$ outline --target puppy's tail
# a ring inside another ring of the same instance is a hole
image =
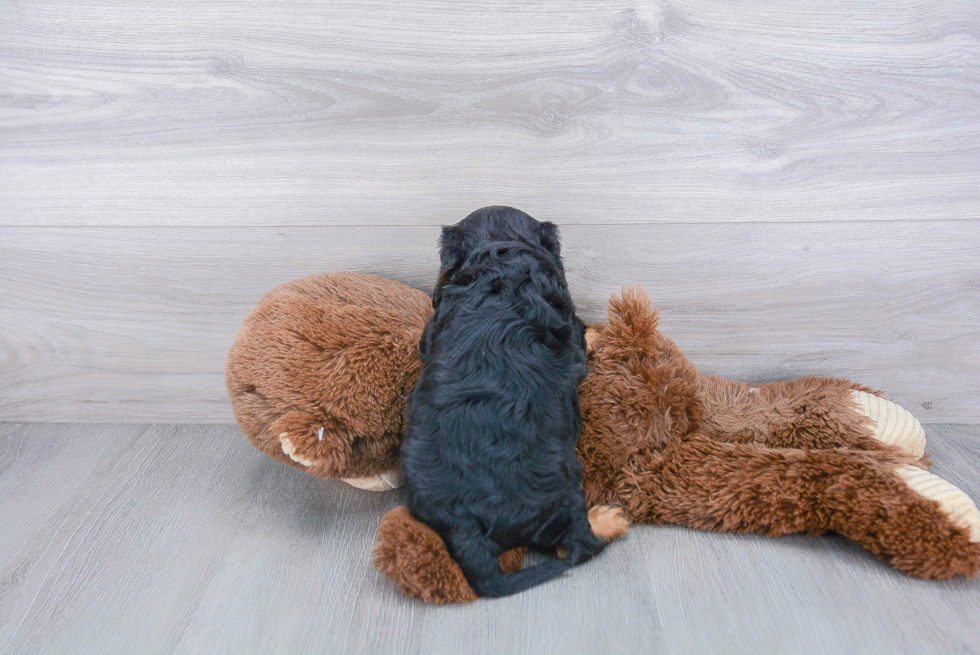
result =
[[[473,579],[469,581],[476,594],[483,597],[502,597],[515,594],[547,581],[560,575],[572,567],[572,562],[568,560],[550,560],[515,572],[505,574],[499,573],[483,578]]]

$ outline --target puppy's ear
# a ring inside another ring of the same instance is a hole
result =
[[[466,255],[463,232],[457,224],[453,226],[443,226],[440,242],[440,272],[433,295],[433,307],[437,308],[441,299],[443,287],[451,281],[453,275],[458,268],[465,261]]]
[[[438,277],[432,297],[432,305],[433,309],[438,309],[440,303],[442,298],[444,288],[451,280],[456,268],[454,265],[453,267],[443,270]]]
[[[440,248],[441,271],[445,272],[449,269],[459,267],[465,259],[466,254],[464,244],[464,234],[462,229],[457,225],[452,226],[443,226],[441,235]]]
[[[421,358],[424,364],[428,358],[431,346],[431,331],[432,321],[429,321],[424,329],[419,342],[418,351]]]
[[[541,245],[545,247],[550,252],[557,257],[560,257],[560,240],[558,227],[553,223],[549,221],[539,223],[539,237]]]

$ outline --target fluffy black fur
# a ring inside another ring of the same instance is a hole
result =
[[[441,273],[433,298],[435,313],[425,329],[419,348],[425,367],[409,401],[406,441],[400,458],[412,513],[439,533],[478,596],[506,596],[546,581],[601,551],[606,544],[591,532],[575,449],[581,425],[577,388],[586,372],[585,326],[575,315],[561,260],[557,228],[550,222],[541,223],[521,211],[506,207],[489,207],[476,211],[456,225],[442,229]],[[504,550],[519,546],[554,552],[559,547],[566,551],[565,559],[551,560],[504,575],[497,559]]]

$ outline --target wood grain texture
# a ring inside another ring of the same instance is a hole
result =
[[[664,313],[664,327],[706,372],[767,381],[809,373],[848,376],[886,390],[926,420],[980,421],[980,347],[978,325],[980,198],[980,4],[970,0],[797,1],[721,4],[704,0],[614,0],[598,3],[426,0],[313,2],[164,0],[11,2],[0,11],[0,420],[230,422],[221,374],[225,350],[248,308],[272,285],[300,275],[339,268],[380,273],[429,289],[433,277],[435,229],[485,204],[507,203],[564,226],[574,291],[588,318],[600,316],[607,296],[625,284],[645,284]]]
[[[880,388],[922,420],[980,420],[980,221],[943,222],[569,226],[564,230],[565,258],[573,295],[585,320],[602,320],[608,297],[626,285],[643,285],[662,312],[662,331],[673,337],[702,371],[745,380],[768,381],[810,374],[846,377]],[[232,422],[223,376],[224,357],[241,322],[263,293],[282,281],[323,270],[354,270],[385,275],[428,291],[437,273],[436,228],[5,228],[0,232],[0,420]]]
[[[884,0],[856,3],[819,0],[725,4],[700,0],[615,0],[597,3],[460,2],[453,0],[311,2],[170,0],[60,3],[48,1],[11,3],[0,18],[0,225],[434,225],[448,222],[483,204],[502,203],[561,216],[564,224],[662,222],[976,219],[980,205],[980,45],[976,34],[980,5],[970,0]]]
[[[712,534],[670,526],[638,526],[595,560],[549,583],[510,598],[449,607],[426,606],[402,596],[370,567],[370,551],[380,516],[403,500],[402,491],[374,494],[291,470],[254,451],[236,428],[228,426],[24,425],[0,425],[0,521],[4,546],[0,551],[0,653],[337,653],[653,653],[868,653],[973,652],[980,648],[980,583],[973,581],[922,581],[905,577],[842,538],[793,536],[773,540],[753,535]],[[980,497],[980,427],[928,425],[937,472],[976,498]]]

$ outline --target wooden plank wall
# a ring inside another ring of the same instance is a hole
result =
[[[562,225],[573,292],[586,318],[601,318],[607,297],[624,285],[643,284],[662,311],[662,326],[706,372],[744,379],[771,380],[809,374],[846,376],[883,389],[925,421],[980,422],[980,6],[972,0],[801,1],[720,3],[695,0],[591,2],[346,1],[313,3],[160,1],[37,2],[8,4],[0,17],[0,421],[231,422],[223,381],[223,356],[244,315],[265,290],[292,277],[328,270],[373,271],[428,289],[435,278],[437,228],[484,204],[510,204]]]

